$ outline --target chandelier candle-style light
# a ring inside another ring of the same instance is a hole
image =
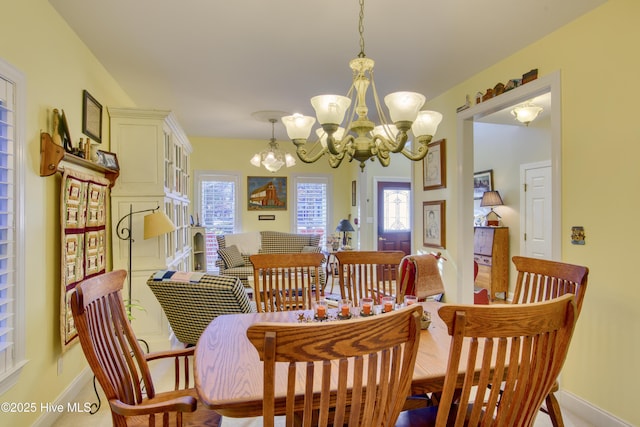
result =
[[[396,92],[388,95],[383,99],[389,110],[390,122],[381,107],[373,78],[374,60],[367,58],[364,52],[364,0],[360,0],[359,30],[360,40],[360,54],[348,64],[353,72],[353,82],[346,96],[336,95],[321,95],[310,98],[321,127],[316,132],[318,139],[309,143],[308,139],[316,118],[299,114],[281,117],[289,137],[297,147],[297,155],[303,162],[312,163],[318,160],[326,153],[331,167],[337,168],[346,157],[350,162],[354,159],[360,162],[360,168],[364,170],[366,160],[377,157],[382,165],[386,167],[390,162],[390,153],[401,153],[412,161],[418,161],[426,156],[428,149],[427,145],[432,139],[442,118],[442,114],[434,111],[420,111],[426,99],[422,94],[411,92]],[[368,118],[368,108],[366,104],[366,98],[368,87],[372,87],[374,102],[380,122],[378,126]],[[348,118],[347,126],[340,127],[346,114]],[[408,145],[409,131],[413,133],[414,140]]]
[[[272,136],[269,142],[269,148],[266,149],[256,154],[251,158],[250,163],[254,166],[259,167],[262,165],[269,171],[273,173],[277,172],[283,165],[290,167],[296,164],[295,158],[290,154],[280,150],[275,138],[275,124],[278,120],[275,118],[269,118],[268,120],[272,125]]]

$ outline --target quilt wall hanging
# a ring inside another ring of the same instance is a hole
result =
[[[61,295],[61,341],[63,353],[72,344],[77,335],[70,307],[70,296],[77,285],[85,279],[105,273],[106,263],[106,205],[109,181],[101,177],[82,173],[65,167],[61,188]]]

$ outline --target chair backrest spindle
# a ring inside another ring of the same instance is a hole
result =
[[[321,275],[320,269],[325,256],[320,253],[293,253],[291,254],[259,254],[250,256],[254,271],[254,296],[258,312],[286,311],[312,308],[313,303],[319,301],[324,294],[324,288],[320,285]]]
[[[297,416],[302,415],[302,426],[348,425],[353,426],[393,426],[409,393],[420,337],[420,318],[423,310],[421,305],[416,304],[380,316],[329,322],[289,323],[258,323],[248,327],[247,336],[257,350],[264,365],[264,397],[263,410],[265,427],[273,426],[276,406],[286,412],[287,424]]]

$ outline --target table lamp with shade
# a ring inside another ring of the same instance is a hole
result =
[[[343,234],[342,245],[341,249],[346,250],[352,249],[351,248],[347,243],[347,233],[355,231],[355,230],[352,225],[348,219],[344,219],[342,220],[341,220],[336,228],[337,233],[338,232],[342,232]]]
[[[485,216],[486,220],[486,224],[489,226],[498,226],[501,218],[493,209],[495,206],[499,206],[504,205],[503,201],[498,191],[485,191],[483,195],[480,205],[482,207],[491,207],[490,212]]]
[[[119,239],[128,241],[128,291],[127,312],[130,319],[131,317],[132,291],[132,246],[133,242],[132,223],[132,218],[135,214],[148,212],[152,213],[144,217],[144,228],[143,235],[145,240],[166,234],[177,229],[170,218],[163,212],[159,210],[159,206],[155,208],[136,211],[132,211],[132,205],[130,205],[129,213],[122,217],[117,224],[116,229],[116,233]],[[124,219],[129,219],[126,228],[123,223]]]

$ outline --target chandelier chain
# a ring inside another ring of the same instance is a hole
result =
[[[275,142],[276,141],[275,136],[275,124],[277,121],[277,120],[272,118],[268,120],[271,122],[272,126],[272,133],[271,142]]]
[[[364,16],[364,0],[359,0],[360,7],[359,20],[359,24],[358,28],[360,39],[360,52],[358,55],[359,58],[363,58],[366,56],[364,52],[365,48],[364,33],[364,22],[363,24]]]
[[[326,154],[331,168],[337,168],[344,159],[360,161],[360,170],[364,171],[365,161],[377,158],[383,167],[389,166],[391,154],[400,153],[410,160],[417,161],[424,159],[428,150],[428,144],[432,139],[442,118],[442,114],[429,110],[420,111],[425,101],[425,96],[416,92],[400,91],[389,94],[383,99],[389,110],[390,121],[381,105],[374,79],[374,60],[365,56],[364,23],[364,0],[358,0],[359,10],[358,28],[360,49],[359,55],[348,63],[352,73],[352,82],[346,96],[334,95],[323,95],[312,97],[311,103],[315,110],[320,128],[315,130],[318,137],[315,141],[309,139],[316,118],[299,114],[288,116],[282,118],[289,137],[295,145],[298,156],[305,163],[314,163]],[[379,126],[368,117],[367,92],[371,87]],[[409,132],[414,134],[409,146]],[[341,127],[346,120],[346,125]]]

